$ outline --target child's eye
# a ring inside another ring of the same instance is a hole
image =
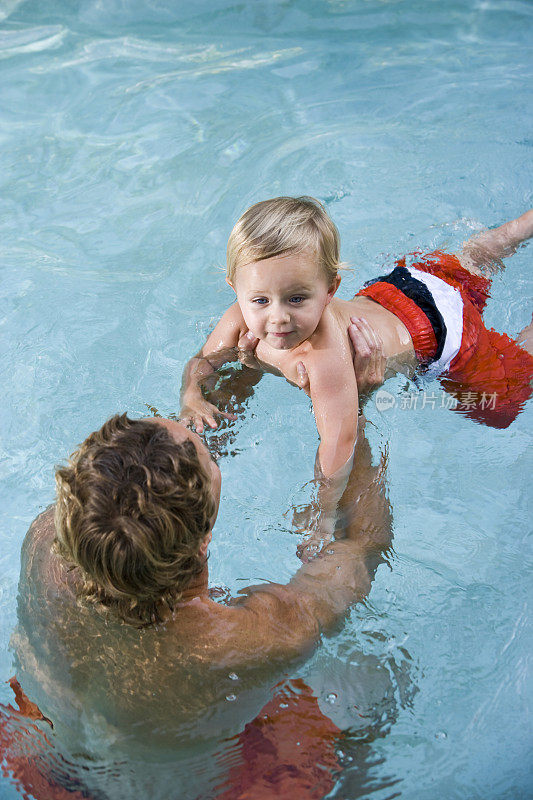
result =
[[[265,298],[256,298],[251,301],[254,303],[260,305],[264,305],[269,301]]]
[[[306,299],[302,296],[294,296],[290,298],[290,302],[293,304],[299,304],[301,303]]]

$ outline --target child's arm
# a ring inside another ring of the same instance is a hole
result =
[[[316,541],[327,541],[333,534],[336,524],[338,503],[346,487],[346,482],[352,467],[358,427],[358,391],[351,355],[348,351],[339,353],[326,349],[312,352],[304,356],[298,367],[303,366],[307,379],[320,441],[315,467],[315,476],[318,487],[317,506],[313,505],[306,510],[309,517],[306,522],[306,544],[310,545],[310,537],[314,548]]]
[[[200,352],[186,363],[182,379],[180,419],[186,424],[193,424],[198,433],[203,433],[205,423],[212,428],[217,428],[216,415],[234,420],[235,416],[219,410],[216,406],[204,399],[200,384],[222,366],[226,363],[238,360],[242,351],[252,351],[257,341],[247,330],[239,307],[236,302],[224,314],[206,341]]]
[[[358,409],[358,389],[350,352],[332,354],[331,350],[319,350],[311,353],[303,359],[304,366],[308,374],[311,399],[320,440],[318,459],[323,478],[332,478],[352,457],[357,435]]]
[[[533,210],[529,210],[518,218],[510,221],[498,227],[474,236],[465,243],[462,249],[457,255],[463,267],[472,272],[477,272],[481,266],[513,254],[520,244],[533,236]]]

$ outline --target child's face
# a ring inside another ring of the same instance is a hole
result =
[[[330,285],[314,253],[303,252],[298,254],[278,256],[239,267],[235,276],[234,288],[243,317],[250,331],[258,338],[267,342],[272,348],[289,351],[311,336],[317,327],[325,308],[332,298],[340,281],[339,277]]]

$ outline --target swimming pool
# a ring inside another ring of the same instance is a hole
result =
[[[397,255],[416,249],[455,248],[472,232],[514,217],[531,206],[531,5],[523,0],[436,1],[324,0],[233,4],[226,0],[190,3],[85,0],[78,4],[10,0],[1,5],[0,47],[2,335],[0,354],[3,378],[2,457],[3,500],[0,534],[0,703],[11,702],[9,637],[15,625],[20,546],[31,519],[53,499],[52,467],[114,411],[176,413],[182,366],[232,297],[219,270],[231,224],[251,202],[279,194],[312,194],[325,202],[341,232],[344,256],[355,268],[344,277],[339,296],[346,297]],[[376,445],[389,441],[389,491],[394,513],[394,553],[390,568],[380,566],[368,600],[353,609],[342,632],[327,641],[299,671],[335,722],[348,732],[340,756],[343,766],[331,797],[520,798],[531,794],[528,659],[531,548],[529,544],[531,403],[507,431],[488,429],[440,407],[440,388],[435,382],[436,404],[378,412],[371,400],[366,408]],[[257,580],[287,581],[298,566],[288,510],[306,499],[317,440],[306,398],[278,379],[265,375],[237,428],[232,453],[221,461],[225,492],[212,546],[211,581],[233,590]],[[530,320],[532,244],[516,253],[495,282],[486,318],[497,329],[516,333]],[[385,387],[399,398],[411,396],[417,387],[397,377]],[[0,798],[19,797],[8,778],[0,776]],[[175,788],[180,775],[168,767],[168,786]],[[360,709],[372,720],[360,727]]]

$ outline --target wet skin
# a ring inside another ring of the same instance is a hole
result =
[[[204,722],[212,730],[214,716],[227,717],[228,672],[235,671],[241,676],[239,714],[252,718],[266,701],[265,689],[289,663],[307,656],[319,640],[321,631],[331,629],[342,617],[349,604],[365,596],[391,536],[388,506],[365,440],[361,437],[359,457],[342,501],[345,537],[330,543],[321,557],[303,565],[287,585],[272,583],[247,588],[228,605],[218,604],[209,596],[207,568],[186,587],[180,603],[163,624],[140,631],[77,601],[80,576],[52,548],[55,537],[53,507],[41,514],[31,526],[23,546],[19,601],[19,625],[13,637],[18,677],[27,694],[54,723],[57,734],[72,742],[86,734],[79,721],[95,714],[110,721],[125,738],[178,741],[192,723],[200,731]],[[220,495],[220,473],[199,436],[173,420],[154,420],[154,424],[164,426],[175,441],[191,440],[208,475],[217,507]],[[210,533],[201,545],[206,553]]]

